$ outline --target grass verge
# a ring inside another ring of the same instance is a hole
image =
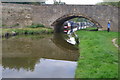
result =
[[[77,33],[80,40],[79,49],[80,47],[80,56],[78,61],[78,65],[76,71],[75,77],[78,78],[118,78],[118,49],[113,45],[112,40],[114,38],[118,38],[118,33],[116,32],[99,31],[98,31],[79,31],[75,32]]]

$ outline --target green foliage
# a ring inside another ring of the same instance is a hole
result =
[[[4,24],[0,25],[3,27],[7,25],[2,25]]]
[[[70,19],[70,21],[79,22],[92,22],[86,18],[72,18],[74,19]]]
[[[19,24],[15,24],[15,25],[12,26],[14,27],[19,26]]]
[[[2,26],[1,24],[2,28],[14,27],[18,27],[20,25],[18,24],[10,25],[6,25],[2,24]]]
[[[113,45],[112,40],[113,38],[117,38],[118,36],[117,32],[109,32],[109,33],[106,31],[78,31],[77,33],[80,40],[79,49],[80,47],[80,56],[78,61],[78,65],[76,70],[76,74],[75,77],[78,78],[118,78],[118,49]]]
[[[100,2],[102,3],[97,3],[97,5],[109,5],[117,7],[120,7],[120,2]]]
[[[118,2],[120,0],[102,0],[105,2]]]
[[[94,31],[98,29],[99,28],[92,26],[94,27],[88,27],[84,29],[81,29],[81,31],[85,31],[83,30],[90,31]]]
[[[70,20],[73,20],[71,21],[80,22],[87,22],[87,19],[83,18],[74,18]]]
[[[45,27],[43,24],[33,24],[29,26],[26,27],[30,28],[34,28]]]

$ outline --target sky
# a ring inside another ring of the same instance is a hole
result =
[[[93,4],[93,5],[99,2],[103,2],[103,0],[61,0],[61,2],[65,2],[67,4],[81,4],[86,5]],[[53,4],[53,1],[55,0],[47,0],[46,3],[49,4]],[[56,0],[58,1],[60,0]]]

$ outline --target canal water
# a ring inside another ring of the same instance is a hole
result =
[[[75,72],[75,70],[77,66],[77,61],[79,56],[79,52],[77,46],[71,44],[67,42],[63,36],[64,35],[58,34],[54,34],[56,35],[29,35],[17,36],[2,40],[2,66],[0,66],[2,69],[2,77],[5,78],[74,78]]]

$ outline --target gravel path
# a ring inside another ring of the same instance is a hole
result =
[[[115,46],[119,49],[120,49],[120,47],[119,47],[117,43],[116,45],[116,39],[118,38],[114,38],[112,41],[112,42],[114,45]]]

